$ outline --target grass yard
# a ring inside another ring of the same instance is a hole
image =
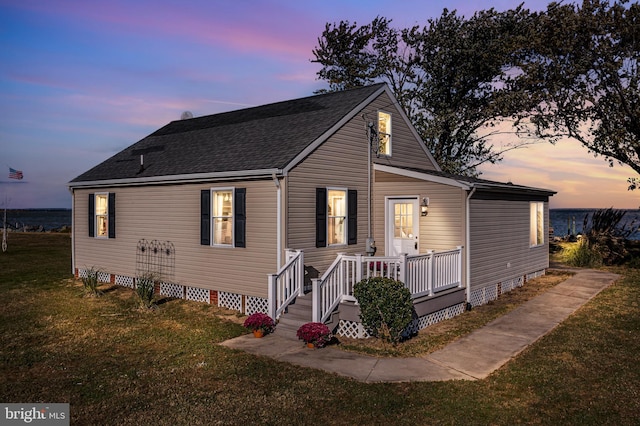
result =
[[[131,289],[102,286],[102,297],[86,297],[80,282],[73,281],[70,271],[70,239],[68,234],[10,234],[8,252],[0,254],[0,393],[1,402],[69,402],[73,424],[87,425],[208,424],[381,424],[640,424],[640,269],[615,270],[626,277],[606,290],[544,338],[485,380],[429,383],[363,384],[319,371],[297,367],[217,346],[218,342],[245,333],[237,314],[204,304],[171,299],[152,311],[139,310]],[[477,326],[513,302],[490,305],[477,319],[464,315],[444,323],[402,350],[419,355]]]

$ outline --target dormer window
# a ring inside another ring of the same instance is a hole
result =
[[[379,141],[378,154],[381,155],[391,156],[391,114],[380,111],[378,114],[378,133]]]

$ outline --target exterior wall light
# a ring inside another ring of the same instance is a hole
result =
[[[423,216],[423,217],[428,215],[429,197],[423,197],[421,203],[421,216]]]

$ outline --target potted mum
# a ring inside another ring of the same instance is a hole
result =
[[[250,315],[244,322],[244,327],[249,329],[253,332],[254,336],[258,338],[270,333],[274,331],[275,327],[275,321],[269,316],[263,313],[257,312]]]
[[[333,337],[330,330],[325,324],[317,322],[311,322],[303,325],[297,330],[297,337],[305,342],[310,347],[316,347],[321,348],[331,341],[332,337]]]

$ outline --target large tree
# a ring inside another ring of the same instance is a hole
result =
[[[521,8],[502,12],[491,10],[479,12],[467,19],[445,9],[439,18],[428,20],[426,26],[400,30],[390,27],[391,21],[384,18],[377,18],[369,24],[360,27],[344,20],[337,24],[327,24],[313,52],[316,62],[323,66],[317,75],[329,83],[329,90],[340,90],[385,80],[443,170],[453,173],[475,175],[480,164],[500,161],[504,152],[530,142],[524,139],[496,147],[491,141],[491,137],[503,130],[500,123],[511,118],[524,109],[529,111],[532,106],[523,103],[533,99],[519,94],[520,86],[514,84],[512,72],[514,53],[525,40],[523,21],[529,18],[529,12]]]
[[[640,5],[626,1],[586,0],[579,4],[551,3],[544,12],[535,13],[519,8],[499,13],[492,9],[479,12],[467,19],[445,9],[439,18],[428,20],[426,26],[399,30],[390,27],[390,21],[381,17],[362,27],[344,21],[339,24],[327,25],[314,50],[315,61],[323,65],[317,76],[330,82],[329,90],[340,90],[382,80],[387,82],[440,165],[447,171],[473,175],[480,164],[499,161],[505,151],[530,143],[531,139],[512,138],[513,143],[497,148],[492,142],[498,128],[513,130],[520,136],[553,141],[568,137],[578,140],[590,151],[605,158],[611,165],[622,162],[640,174]],[[640,185],[640,180],[635,177],[628,179],[632,190]],[[506,122],[515,118],[512,128]]]
[[[625,1],[611,3],[600,0],[586,0],[580,5],[551,3],[545,12],[533,15],[528,26],[531,42],[530,50],[524,52],[521,65],[524,73],[520,84],[528,87],[527,93],[536,100],[537,107],[532,111],[523,111],[522,117],[528,116],[534,124],[537,136],[554,141],[564,137],[577,139],[592,152],[605,158],[612,167],[616,161],[627,165],[640,174],[640,76],[638,68],[640,57],[640,6],[636,3],[630,5]],[[637,178],[630,178],[631,190],[637,186]]]

